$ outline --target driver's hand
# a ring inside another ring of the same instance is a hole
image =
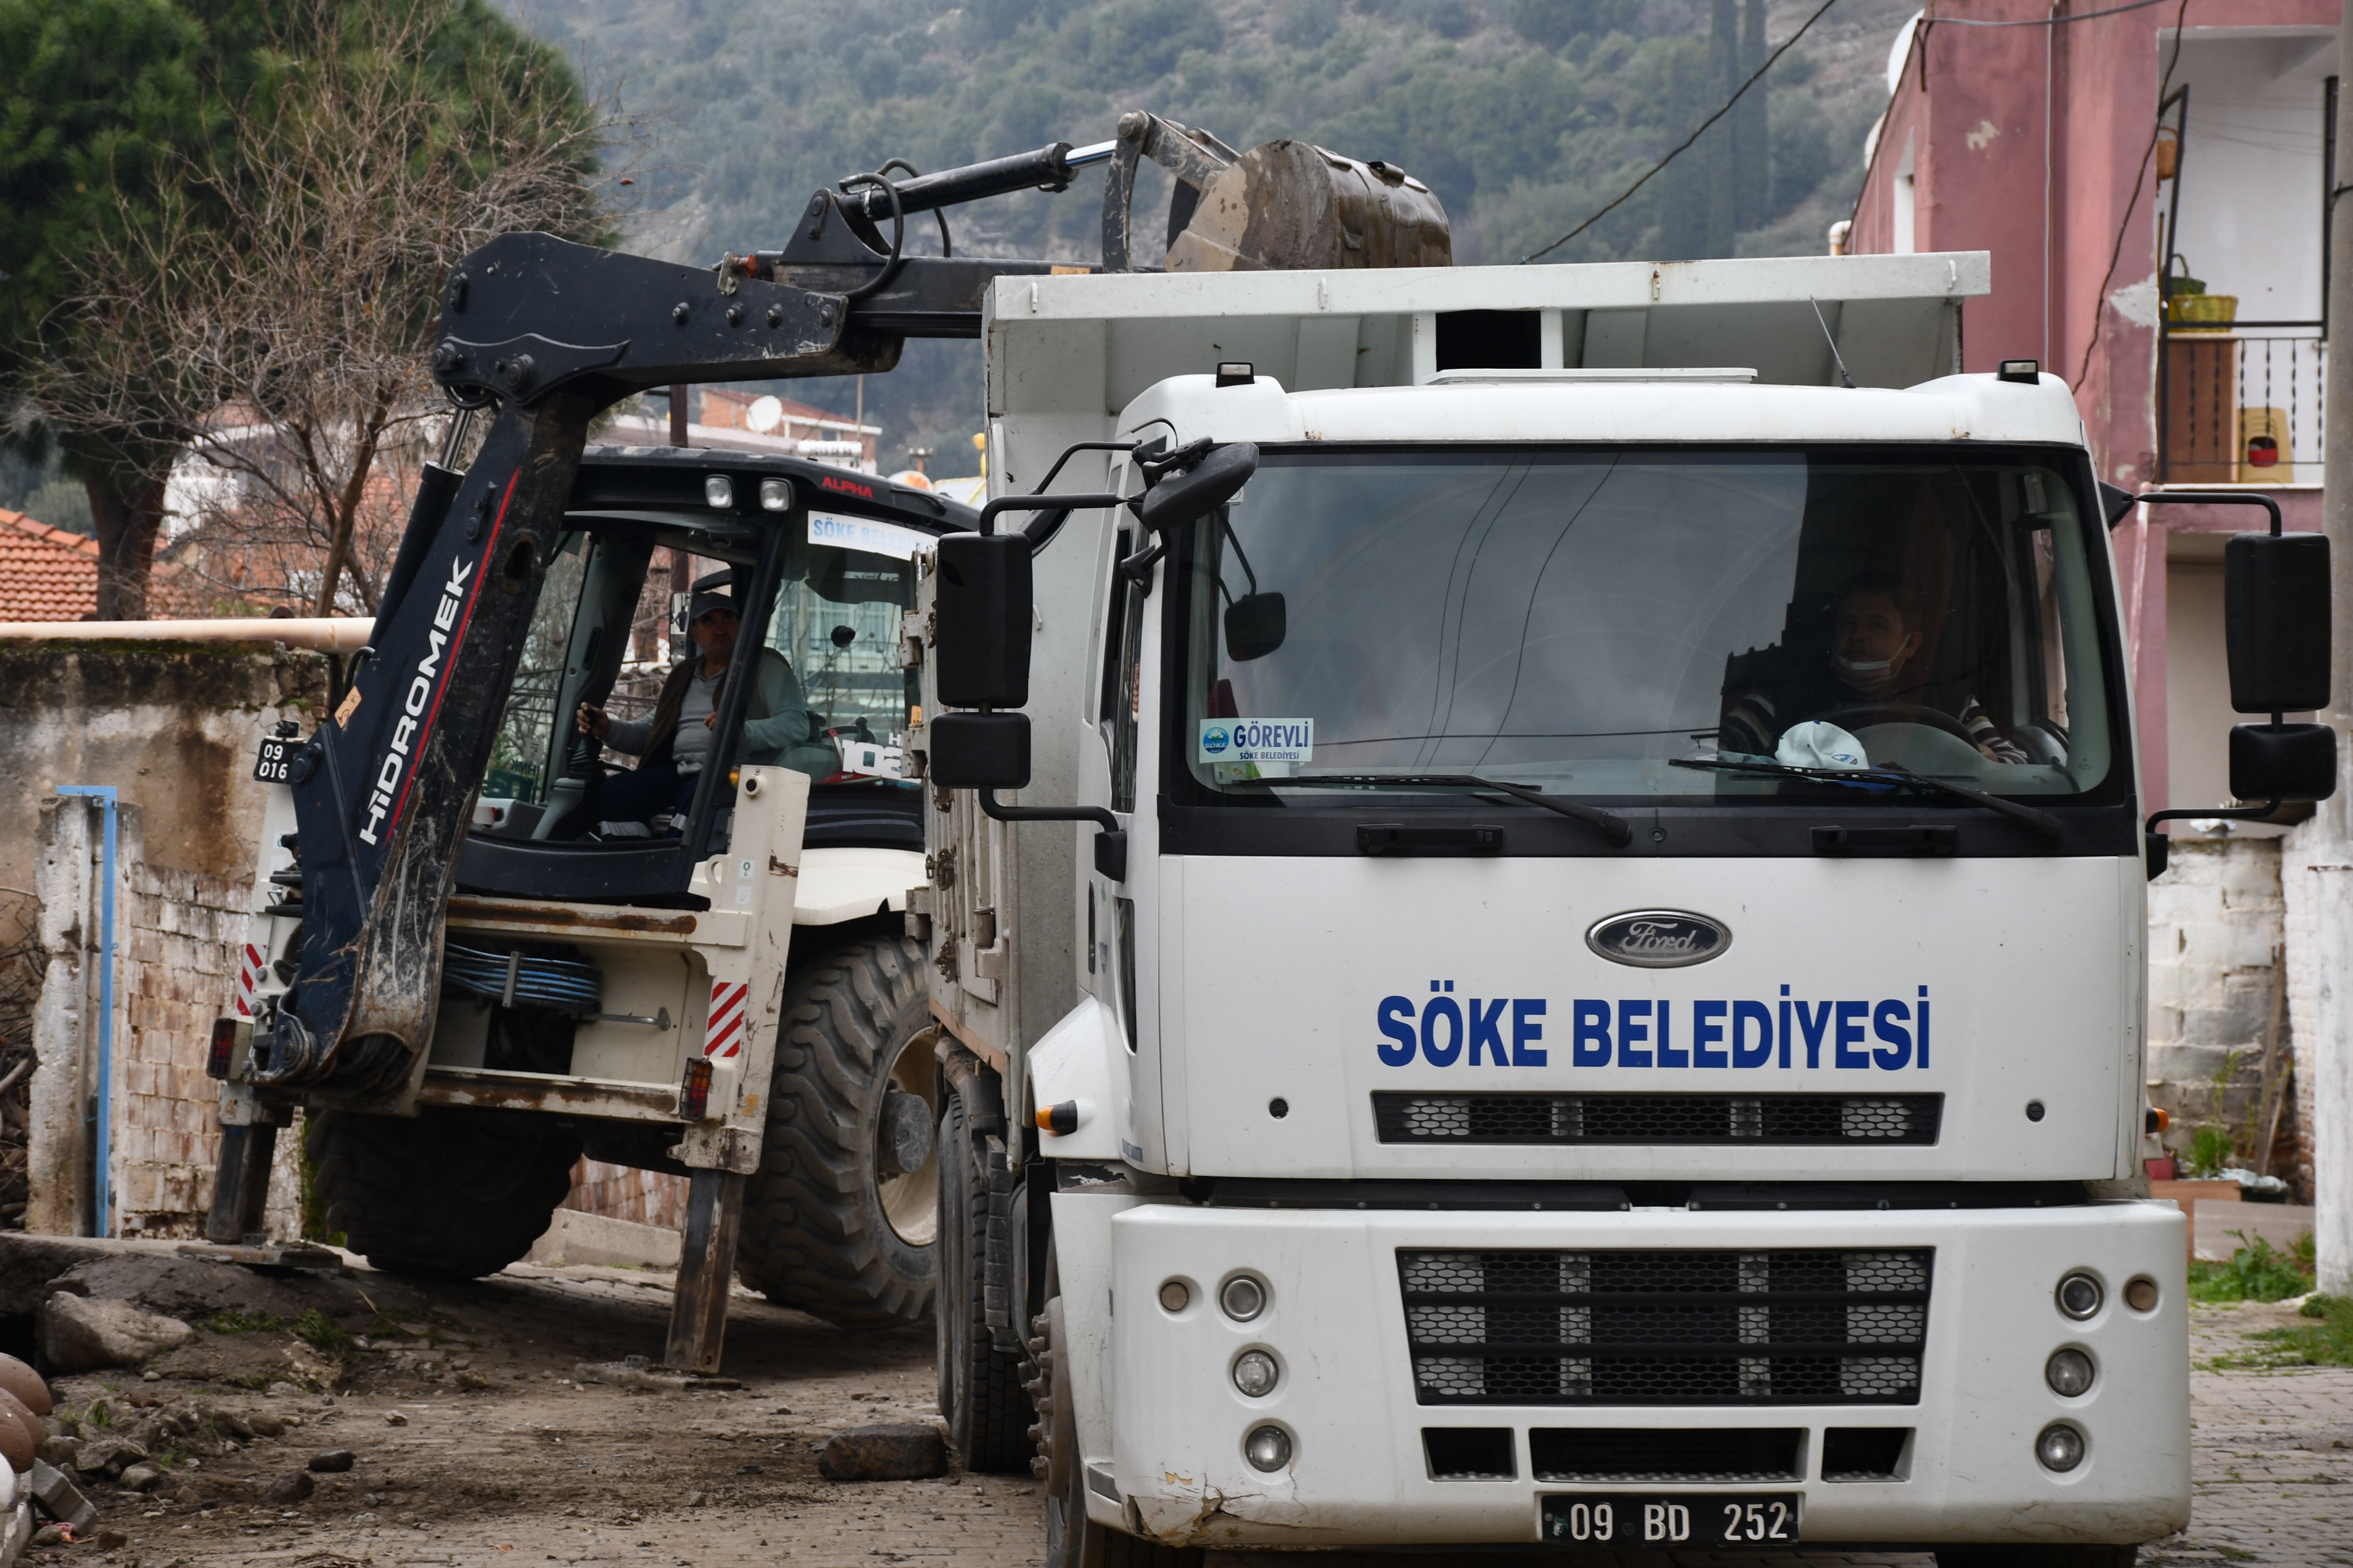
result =
[[[712,713],[707,714],[703,721],[706,728],[715,728],[716,714],[714,710]]]
[[[602,738],[607,733],[610,724],[609,717],[606,710],[592,704],[584,702],[579,707],[575,717],[579,731]]]

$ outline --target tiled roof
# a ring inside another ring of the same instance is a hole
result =
[[[99,546],[95,539],[47,525],[15,511],[0,509],[0,621],[61,621],[80,619],[95,614]]]

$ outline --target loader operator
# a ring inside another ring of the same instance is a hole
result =
[[[690,604],[689,636],[697,652],[670,671],[651,714],[641,720],[613,720],[604,709],[584,701],[575,715],[579,730],[641,759],[636,770],[606,776],[599,789],[596,831],[605,837],[648,837],[670,818],[683,822],[712,751],[723,679],[737,640],[740,620],[733,597],[714,591],[696,592]],[[786,658],[774,648],[763,648],[755,661],[739,761],[751,766],[785,763],[820,778],[835,771],[838,756],[829,746],[809,744],[818,721],[807,709],[803,689]]]
[[[1956,704],[1936,701],[1927,672],[1912,665],[1924,641],[1910,595],[1900,579],[1888,573],[1865,571],[1842,584],[1832,602],[1830,656],[1819,664],[1788,670],[1785,679],[1727,695],[1718,743],[1727,751],[1772,756],[1785,731],[1806,721],[1820,719],[1847,729],[1899,720],[1905,710],[1933,710],[1965,734],[1981,756],[1998,763],[2026,763],[2028,754],[1997,727],[1975,695],[1963,693]]]

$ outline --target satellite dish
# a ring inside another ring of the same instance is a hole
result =
[[[745,416],[747,428],[755,433],[765,435],[774,432],[783,421],[785,412],[781,402],[776,395],[763,395],[750,405]]]

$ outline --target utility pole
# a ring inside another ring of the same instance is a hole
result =
[[[2316,883],[2316,1039],[2299,1043],[2297,1070],[2313,1073],[2313,1143],[2318,1287],[2333,1295],[2353,1294],[2353,790],[2342,784],[2304,826]],[[2324,719],[2336,730],[2340,769],[2353,753],[2353,355],[2330,349],[2326,372],[2324,529],[2330,538],[2333,597],[2331,706]],[[2332,324],[2353,322],[2353,201],[2337,202],[2332,192],[2327,209],[2330,229],[2327,316]],[[2353,5],[2340,21],[2339,80],[2353,81]],[[2353,147],[2353,94],[2337,95],[2336,146]]]

